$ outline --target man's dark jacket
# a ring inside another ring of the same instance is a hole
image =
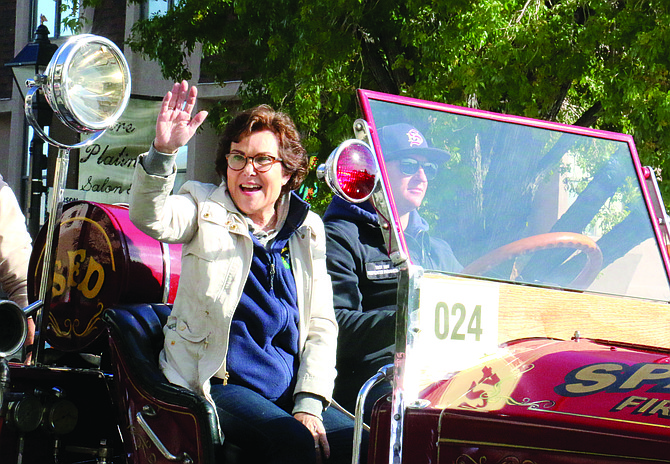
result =
[[[338,376],[335,385],[334,398],[347,409],[353,411],[357,394],[363,383],[385,365],[393,363],[397,293],[397,271],[388,256],[375,210],[370,203],[353,204],[334,196],[323,217],[326,233],[327,265],[333,284],[334,306],[339,328],[337,359]],[[445,241],[428,236],[428,224],[413,210],[405,235],[412,262],[425,268],[452,272],[459,271],[462,267]]]

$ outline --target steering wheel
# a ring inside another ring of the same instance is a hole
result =
[[[514,257],[549,249],[560,248],[568,248],[577,250],[585,253],[587,260],[579,275],[570,283],[570,287],[581,288],[587,288],[595,279],[602,266],[603,260],[602,252],[596,242],[585,235],[569,232],[554,232],[527,237],[505,245],[490,252],[474,261],[463,269],[462,274],[481,275],[500,264]]]

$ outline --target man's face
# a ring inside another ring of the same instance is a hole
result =
[[[429,162],[424,156],[413,154],[402,158],[393,160],[386,163],[388,176],[399,217],[408,213],[420,206],[426,193],[428,183],[428,179],[426,175],[426,170],[431,170],[437,166],[432,163],[424,167],[424,164]]]

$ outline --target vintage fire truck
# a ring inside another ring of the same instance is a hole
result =
[[[373,203],[398,280],[395,360],[362,386],[356,411],[355,463],[359,462],[362,429],[369,428],[367,463],[473,463],[670,463],[670,269],[668,220],[653,169],[641,166],[631,136],[358,90],[362,118],[353,121],[353,138],[339,145],[318,173],[335,193],[352,202]],[[127,207],[86,202],[59,203],[56,183],[53,219],[36,240],[30,271],[31,306],[22,309],[7,301],[0,303],[0,463],[213,463],[245,462],[218,432],[216,414],[203,398],[168,383],[157,368],[157,356],[163,341],[162,331],[179,279],[179,248],[158,243],[139,232],[128,219]],[[395,200],[402,195],[391,182],[379,135],[382,127],[403,123],[416,128],[423,138],[415,142],[450,153],[437,163],[419,211],[432,238],[448,243],[463,269],[457,272],[423,268],[404,234]],[[80,113],[61,93],[78,74],[79,54],[93,54],[110,46],[89,37],[89,49],[59,52],[42,90],[76,130],[102,131],[124,99],[97,108],[107,119]],[[35,318],[40,329],[28,364],[7,360],[24,345],[27,314]],[[390,381],[393,393],[376,401],[369,424],[363,424],[363,403],[373,386]],[[66,159],[69,147],[61,147],[58,159]]]

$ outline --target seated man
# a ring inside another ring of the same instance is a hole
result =
[[[397,272],[388,255],[375,210],[371,203],[353,204],[334,196],[323,217],[326,230],[327,252],[327,266],[333,283],[335,312],[339,327],[337,358],[338,375],[335,386],[334,397],[341,405],[353,412],[360,387],[384,365],[393,363],[397,293]],[[409,124],[395,124],[381,128],[379,138],[400,221],[413,263],[429,269],[457,272],[463,268],[446,242],[430,236],[428,224],[417,211],[425,196],[429,181],[435,178],[439,164],[449,159],[448,152],[428,146],[422,134]],[[386,385],[382,385],[368,396],[370,405],[390,388]]]

